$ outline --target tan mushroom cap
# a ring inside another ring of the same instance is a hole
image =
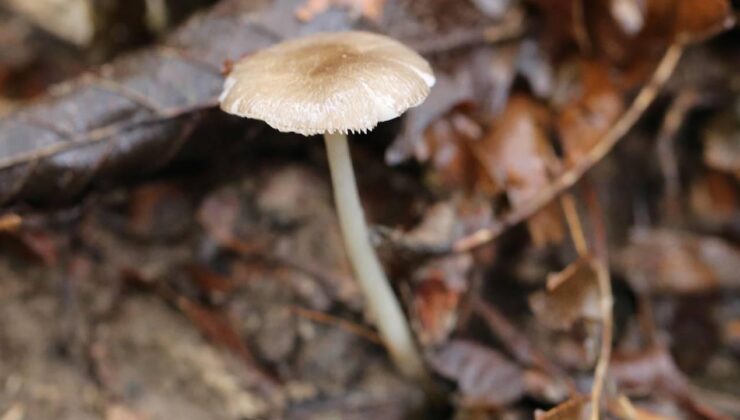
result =
[[[391,38],[373,33],[353,31],[349,32],[323,33],[284,42],[247,57],[235,64],[225,83],[220,99],[221,108],[228,113],[264,121],[277,130],[308,135],[331,133],[364,132],[373,128],[380,122],[392,119],[424,101],[436,80],[428,63],[420,55]]]

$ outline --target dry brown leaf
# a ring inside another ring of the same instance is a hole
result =
[[[547,289],[536,293],[530,296],[529,303],[535,315],[542,324],[554,329],[570,329],[575,322],[582,319],[595,320],[600,320],[599,299],[599,292],[594,264],[590,259],[583,259],[575,262],[562,271],[563,275],[555,282],[549,281]]]
[[[471,255],[465,254],[459,254],[434,260],[418,269],[413,275],[414,282],[413,295],[411,306],[412,319],[419,339],[425,346],[436,346],[446,341],[456,325],[458,306],[462,295],[467,289],[467,275],[473,263]]]
[[[609,412],[621,420],[679,420],[675,417],[666,416],[635,406],[625,395],[620,395],[619,397],[613,400],[609,401]]]
[[[532,199],[549,183],[549,168],[555,164],[555,159],[545,131],[548,121],[548,115],[545,109],[525,95],[515,94],[510,97],[508,105],[494,127],[475,149],[489,177],[504,190],[513,210]],[[538,245],[561,242],[564,232],[557,207],[550,205],[528,220],[529,228],[534,243]]]
[[[425,144],[431,166],[433,170],[430,176],[430,181],[435,187],[445,190],[453,190],[462,188],[469,191],[479,186],[481,176],[480,163],[475,161],[475,157],[471,152],[472,143],[480,138],[483,129],[468,115],[471,109],[462,106],[455,108],[442,117],[432,122],[425,132],[424,136]],[[485,186],[485,190],[492,191],[497,189],[488,182]]]
[[[729,27],[732,22],[732,12],[729,0],[541,0],[537,0],[536,4],[542,12],[543,26],[541,41],[543,45],[557,53],[575,44],[584,52],[618,63],[634,63],[644,58],[659,55],[663,49],[676,39],[694,41],[703,39]]]
[[[588,419],[588,415],[590,411],[590,400],[584,396],[578,396],[570,399],[547,411],[537,410],[535,412],[535,420],[583,420]]]
[[[629,244],[618,256],[617,263],[625,274],[630,285],[639,293],[696,293],[710,291],[719,288],[736,289],[740,287],[740,249],[718,238],[699,236],[690,233],[668,230],[655,230],[639,229],[631,232]]]
[[[691,40],[699,40],[717,33],[730,27],[733,22],[732,7],[729,0],[679,0],[677,5],[676,28],[679,37],[685,37]]]
[[[579,63],[580,75],[580,89],[576,89],[580,94],[573,97],[563,106],[557,121],[558,131],[567,160],[571,164],[576,162],[596,144],[612,126],[624,109],[624,104],[615,82],[612,78],[610,68],[605,62],[590,60],[584,60]]]
[[[523,373],[519,367],[502,356],[499,352],[468,340],[453,340],[431,356],[429,360],[433,369],[441,375],[456,382],[464,405],[471,406],[501,407],[516,401],[522,397],[524,392]]]
[[[712,119],[707,128],[704,137],[704,160],[706,164],[714,169],[733,175],[736,179],[740,180],[740,120],[736,114],[740,114],[740,105],[737,112],[725,112]]]
[[[740,200],[733,177],[716,171],[709,171],[706,175],[697,177],[693,180],[689,194],[691,211],[701,224],[713,230],[731,226],[740,215],[738,211],[738,204]]]

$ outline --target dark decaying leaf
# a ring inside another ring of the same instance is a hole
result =
[[[740,251],[733,245],[719,238],[699,236],[685,232],[666,230],[652,230],[641,229],[631,232],[629,245],[619,254],[618,263],[620,268],[625,274],[631,286],[640,293],[697,293],[711,291],[721,288],[734,290],[740,287]]]
[[[456,382],[464,405],[474,406],[501,407],[520,399],[524,392],[523,373],[521,369],[495,350],[467,340],[451,340],[439,350],[430,356],[429,360],[434,370],[441,375]]]
[[[192,19],[158,46],[121,58],[55,90],[47,97],[12,114],[0,119],[0,202],[5,203],[17,198],[35,198],[50,201],[57,196],[69,197],[81,192],[93,183],[134,173],[141,175],[161,167],[182,148],[198,116],[215,105],[222,86],[222,65],[228,60],[235,60],[281,39],[312,31],[358,27],[362,25],[347,12],[323,14],[302,25],[293,15],[294,2],[282,0],[259,2],[236,0],[224,0],[208,12]],[[439,23],[420,15],[405,2],[390,2],[383,15],[394,16],[378,23],[378,29],[413,45],[430,40],[430,33],[436,37],[462,30],[480,33],[487,23],[485,16],[475,13],[472,4],[454,8],[456,19]],[[433,52],[436,45],[424,45]],[[451,48],[448,42],[440,48]]]
[[[599,307],[599,292],[593,260],[585,259],[575,262],[557,274],[563,276],[557,279],[555,284],[548,283],[547,289],[531,295],[529,300],[530,306],[538,320],[545,325],[557,329],[570,329],[575,322],[583,319],[597,321],[601,318]]]

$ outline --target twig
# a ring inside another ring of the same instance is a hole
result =
[[[679,170],[674,145],[675,137],[682,125],[687,114],[696,104],[698,100],[698,94],[691,89],[680,93],[670,106],[665,116],[656,141],[656,151],[661,171],[665,182],[664,203],[666,213],[668,220],[676,221],[680,215],[679,197],[680,189]]]
[[[599,358],[595,370],[594,377],[594,381],[591,394],[592,406],[591,420],[598,420],[600,412],[600,401],[608,368],[611,355],[611,344],[613,332],[613,327],[612,312],[613,300],[609,274],[607,269],[602,260],[595,265],[596,274],[601,296],[600,303],[600,307],[602,315],[602,329]]]
[[[321,312],[307,309],[293,305],[290,309],[297,315],[315,322],[330,325],[336,326],[348,332],[366,339],[371,342],[378,345],[383,346],[383,342],[379,335],[373,331],[360,325],[344,319]]]
[[[588,54],[592,52],[592,45],[585,22],[585,14],[586,0],[580,0],[571,2],[571,14],[573,21],[573,34],[578,46],[583,53]]]
[[[585,257],[588,253],[588,248],[583,230],[572,194],[564,194],[560,199],[560,201],[568,226],[573,243],[579,257]]]
[[[592,405],[591,420],[599,420],[600,410],[600,401],[611,356],[611,345],[613,334],[613,296],[608,268],[608,244],[606,234],[606,228],[603,218],[603,213],[596,193],[589,183],[584,183],[585,200],[593,228],[593,249],[597,258],[594,265],[598,285],[600,293],[600,307],[602,319],[602,327],[599,358],[594,373],[594,381],[591,394]]]
[[[571,187],[590,169],[610,152],[616,144],[634,125],[653,102],[675,69],[684,50],[684,45],[680,43],[675,43],[669,47],[656,68],[650,80],[641,90],[628,109],[595,146],[580,160],[572,167],[561,174],[537,196],[503,217],[488,227],[477,231],[468,236],[461,238],[453,244],[450,251],[455,252],[465,252],[488,243],[507,229],[529,218],[565,190]]]

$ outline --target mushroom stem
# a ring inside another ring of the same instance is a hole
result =
[[[407,321],[369,240],[369,235],[358,193],[346,135],[342,134],[324,134],[333,187],[334,197],[346,250],[367,303],[382,338],[395,364],[404,375],[417,379],[424,379],[428,377]]]

